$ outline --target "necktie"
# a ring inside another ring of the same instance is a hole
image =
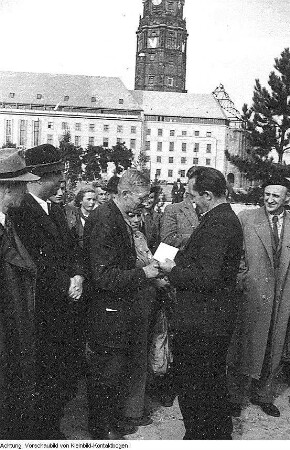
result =
[[[49,216],[51,212],[51,202],[47,202],[48,214]]]
[[[279,244],[279,240],[278,227],[277,225],[278,221],[278,216],[276,215],[274,215],[272,219],[273,227],[274,241],[276,250]]]

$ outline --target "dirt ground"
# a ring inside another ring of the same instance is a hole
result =
[[[277,397],[275,401],[276,406],[280,409],[281,415],[278,419],[264,414],[258,406],[249,405],[242,413],[240,418],[234,418],[234,427],[233,440],[290,440],[290,388],[281,381],[277,381]],[[184,434],[184,430],[183,423],[177,400],[175,400],[174,405],[169,408],[162,407],[157,403],[150,401],[149,406],[152,411],[153,424],[145,427],[139,427],[138,432],[125,438],[129,440],[181,440]],[[92,439],[87,429],[87,416],[86,399],[84,383],[80,383],[80,387],[77,397],[68,404],[65,412],[65,416],[62,423],[62,430],[69,440],[90,440]]]

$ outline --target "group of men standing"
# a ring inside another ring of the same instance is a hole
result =
[[[190,226],[193,231],[178,245],[180,249],[174,261],[157,262],[153,258],[146,267],[136,268],[136,252],[128,215],[141,208],[150,192],[149,181],[137,170],[125,171],[119,182],[116,196],[93,211],[85,221],[82,249],[72,237],[63,209],[49,200],[56,193],[62,179],[63,165],[59,151],[49,144],[26,150],[25,161],[16,150],[1,150],[0,155],[0,220],[1,258],[0,355],[0,438],[5,439],[61,439],[60,422],[66,401],[74,395],[85,354],[89,420],[89,430],[96,439],[120,439],[129,432],[130,424],[121,424],[123,398],[126,394],[128,353],[134,339],[134,300],[136,292],[146,281],[166,276],[176,291],[176,301],[173,315],[175,335],[174,344],[174,371],[175,387],[186,431],[184,439],[231,439],[233,410],[240,412],[248,397],[267,414],[278,416],[280,412],[273,403],[273,379],[289,356],[289,327],[290,303],[288,299],[290,254],[290,218],[284,207],[290,191],[290,183],[284,178],[269,179],[264,187],[264,207],[242,213],[239,220],[226,199],[227,184],[222,172],[208,167],[192,167],[188,172],[188,191],[199,212],[199,223]],[[86,340],[79,331],[83,310],[79,305],[82,298],[84,278],[88,303]],[[178,212],[189,217],[188,205]]]

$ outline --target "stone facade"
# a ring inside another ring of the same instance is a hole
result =
[[[186,63],[187,37],[186,22],[183,16],[184,0],[143,0],[144,6],[143,17],[140,17],[139,27],[137,31],[137,43],[136,62],[135,85],[135,90],[165,91],[172,92],[186,92],[185,88],[186,78]]]

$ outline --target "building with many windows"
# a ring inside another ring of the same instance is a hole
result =
[[[124,142],[127,147],[132,149],[136,160],[140,152],[145,152],[152,179],[157,178],[171,183],[179,177],[185,181],[186,170],[193,165],[205,165],[217,168],[227,175],[232,170],[225,157],[225,149],[231,150],[231,146],[236,144],[232,136],[230,121],[214,95],[210,94],[195,94],[172,92],[144,91],[128,91],[119,78],[29,73],[1,72],[0,77],[0,147],[12,143],[23,148],[29,148],[44,143],[50,143],[57,146],[65,133],[69,132],[73,143],[77,146],[85,148],[89,145],[99,145],[110,148],[118,142]]]

